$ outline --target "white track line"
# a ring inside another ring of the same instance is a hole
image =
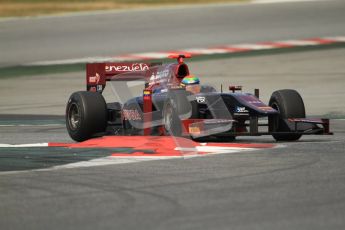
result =
[[[23,66],[40,66],[53,65],[76,64],[88,63],[103,62],[110,62],[133,61],[140,61],[160,59],[168,58],[169,55],[175,53],[190,53],[193,55],[209,55],[231,53],[258,51],[260,50],[277,49],[282,48],[282,45],[287,45],[291,47],[285,47],[285,49],[296,47],[324,45],[323,40],[329,40],[330,44],[335,43],[341,42],[345,42],[345,36],[334,36],[332,37],[323,37],[311,39],[289,40],[267,42],[267,44],[263,43],[241,44],[237,44],[225,45],[217,47],[203,48],[190,48],[173,51],[148,52],[128,54],[111,57],[90,57],[70,59],[59,60],[45,61],[40,61],[26,64]]]
[[[173,53],[167,52],[146,52],[144,53],[137,53],[131,54],[129,55],[134,57],[133,58],[137,57],[137,59],[141,57],[149,59],[159,59],[166,58],[171,54]]]
[[[56,127],[65,126],[64,124],[8,124],[4,125],[0,125],[0,127],[50,127],[52,126]]]
[[[198,157],[203,157],[218,154],[222,154],[237,153],[247,151],[254,151],[260,149],[251,148],[225,147],[199,146],[195,150],[194,148],[190,149],[182,148],[179,150],[193,152],[192,154],[187,154],[179,156],[116,156],[111,156],[89,160],[90,161],[83,161],[62,165],[55,166],[48,168],[27,170],[15,171],[10,171],[0,172],[0,175],[6,175],[22,173],[31,172],[41,172],[57,170],[65,169],[84,168],[88,167],[107,166],[111,165],[124,164],[145,162],[159,160],[182,159],[188,159]],[[36,144],[10,145],[4,144],[0,144],[0,147],[46,147],[48,143],[38,143]],[[198,150],[204,152],[207,151],[214,151],[207,154],[198,154]]]
[[[105,166],[123,164],[137,163],[144,162],[159,160],[182,159],[188,159],[196,157],[204,157],[217,154],[222,154],[237,153],[247,151],[254,151],[260,149],[250,148],[245,149],[243,148],[237,148],[237,150],[219,150],[215,152],[207,154],[189,154],[178,156],[139,156],[135,157],[119,156],[111,156],[84,161],[62,165],[55,166],[48,168],[27,170],[17,171],[10,171],[0,172],[0,175],[6,175],[23,173],[32,172],[41,172],[57,170],[68,169],[83,168],[90,167]],[[28,145],[26,146],[33,147],[37,147],[35,144]],[[24,147],[24,145],[17,145],[17,147]],[[14,147],[16,145],[9,145],[10,147]],[[1,145],[0,145],[0,147],[6,147]],[[187,149],[190,150],[192,149]]]
[[[272,45],[256,44],[240,44],[236,45],[232,45],[226,46],[224,47],[233,48],[245,49],[252,50],[261,50],[272,49],[276,48]]]
[[[84,161],[62,165],[56,166],[50,169],[58,169],[64,169],[79,168],[88,167],[103,166],[121,164],[135,163],[151,161],[158,160],[181,159],[186,159],[198,157],[202,157],[212,155],[221,154],[240,153],[238,152],[260,150],[256,148],[245,148],[227,147],[205,146],[198,146],[195,148],[175,148],[175,150],[179,150],[183,151],[190,152],[190,154],[186,154],[179,156],[134,156],[130,157],[126,156],[112,156],[101,158],[93,159],[88,161]],[[198,154],[198,152],[207,152],[207,154]]]
[[[298,40],[285,40],[281,41],[278,41],[277,43],[289,45],[296,46],[310,46],[319,45],[319,43],[315,41]]]
[[[32,172],[43,172],[57,170],[68,169],[83,168],[90,167],[105,166],[123,164],[137,163],[144,162],[160,160],[183,159],[188,159],[198,157],[204,157],[212,155],[221,154],[226,154],[243,152],[248,151],[263,150],[256,148],[246,148],[232,147],[198,146],[197,149],[191,148],[181,148],[182,151],[194,152],[192,153],[179,156],[116,156],[111,156],[93,159],[92,160],[76,162],[63,165],[54,166],[49,168],[36,169],[15,171],[10,171],[0,172],[0,175],[7,175],[23,173]],[[46,147],[48,143],[35,144],[12,145],[0,144],[0,148],[3,147]],[[215,152],[208,152],[208,154],[198,154],[198,151],[205,152],[205,150]]]
[[[80,168],[90,167],[103,166],[120,164],[137,163],[146,161],[163,160],[171,159],[176,158],[182,158],[180,157],[173,156],[165,157],[143,157],[145,156],[137,157],[127,157],[117,156],[119,157],[112,156],[108,156],[110,157],[106,157],[94,159],[87,161],[81,161],[79,162],[62,165],[52,167],[51,170],[65,169]]]
[[[30,147],[48,147],[48,143],[35,143],[33,144],[0,144],[0,148],[15,148]]]
[[[259,150],[258,148],[229,147],[217,146],[205,146],[201,145],[194,148],[190,148],[176,147],[175,150],[181,151],[181,155],[177,156],[111,156],[93,159],[88,161],[83,161],[61,165],[55,166],[50,168],[30,170],[19,171],[11,172],[0,172],[0,175],[5,174],[10,174],[31,171],[44,171],[64,169],[81,168],[88,167],[103,166],[121,164],[135,163],[151,161],[157,160],[180,159],[187,159],[197,157],[201,157],[210,155],[221,154],[227,154]],[[33,144],[0,144],[0,148],[12,148],[35,147],[48,147],[48,143],[35,143]]]
[[[184,52],[185,52],[193,54],[201,54],[199,55],[204,54],[202,55],[209,54],[217,54],[228,53],[230,52],[226,49],[216,48],[208,48],[210,49],[204,48],[191,48],[189,49],[185,49],[181,51]]]
[[[328,39],[340,42],[345,42],[345,36],[334,36],[332,37],[325,37],[325,39]]]

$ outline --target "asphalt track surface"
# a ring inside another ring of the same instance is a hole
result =
[[[84,152],[31,148],[0,148],[2,160],[0,176],[0,226],[5,229],[48,229],[236,229],[340,229],[344,226],[345,198],[344,194],[345,132],[345,120],[332,120],[331,126],[335,136],[306,136],[296,143],[279,143],[283,147],[247,152],[223,154],[196,158],[167,160],[59,170],[8,172],[14,170],[30,169],[30,167],[46,167],[88,160],[97,153],[100,158],[104,152]],[[343,80],[338,76],[344,76],[345,70],[335,63],[344,59],[343,50],[327,50],[230,59],[217,60],[193,63],[193,67],[208,68],[212,65],[216,66],[212,75],[217,83],[224,81],[224,68],[239,66],[232,69],[236,79],[252,85],[260,84],[256,78],[264,78],[264,72],[258,75],[263,63],[285,62],[267,71],[275,75],[280,72],[279,84],[291,87],[298,86],[301,79],[308,82],[303,93],[308,99],[307,107],[316,114],[322,114],[328,103],[319,104],[318,97],[337,94],[337,90],[316,92],[309,91],[320,84],[307,78],[317,71],[321,74],[316,77],[325,84],[335,78],[338,85],[343,85]],[[1,142],[10,144],[33,143],[57,141],[62,142],[70,142],[63,123],[63,115],[10,115],[2,114],[1,119]],[[275,143],[271,137],[246,137],[238,138],[238,143]],[[64,104],[59,104],[58,93],[52,95],[46,94],[47,100],[55,100],[53,108],[63,114]],[[32,109],[16,105],[17,111],[23,113]],[[73,91],[74,87],[84,86],[76,81],[66,90]],[[56,76],[47,76],[46,84],[53,82]],[[249,72],[245,67],[249,61],[252,68]],[[336,114],[342,114],[344,108],[333,107],[339,110]],[[278,83],[266,87],[271,91]],[[316,69],[310,67],[312,62],[320,68]],[[324,60],[335,65],[322,65]],[[291,69],[295,70],[294,74],[289,76]],[[338,98],[334,103],[341,102],[342,98]],[[323,80],[323,73],[329,73]],[[47,108],[35,108],[42,111]],[[4,158],[9,164],[3,164]],[[312,61],[305,57],[312,57]]]
[[[180,7],[175,9],[147,10],[141,10],[134,12],[105,13],[92,15],[88,15],[44,18],[6,21],[0,22],[0,66],[13,66],[38,61],[42,61],[101,56],[113,56],[136,52],[145,52],[203,47],[226,44],[308,38],[313,37],[343,35],[345,31],[345,2],[341,0],[331,1],[294,2],[275,4],[249,4],[234,5],[228,4],[209,7]]]
[[[345,159],[344,149],[345,145],[345,120],[332,121],[336,136],[314,137],[305,137],[295,143],[282,143],[285,147],[266,150],[218,155],[187,159],[167,160],[118,165],[37,172],[24,172],[4,175],[0,174],[0,226],[4,229],[160,229],[313,229],[342,229],[344,225],[345,199],[344,190],[345,171],[344,167]],[[60,140],[67,136],[63,127],[49,129],[32,126],[31,131],[23,128],[16,128],[16,132],[21,131],[34,135],[54,136]],[[272,137],[262,138],[241,138],[241,141],[272,143]]]
[[[296,143],[280,143],[282,147],[278,148],[184,159],[167,160],[82,168],[41,171],[26,171],[9,173],[2,167],[0,174],[0,229],[202,229],[343,229],[345,208],[345,168],[345,121],[340,119],[330,122],[335,136],[306,136]],[[308,115],[328,115],[344,118],[344,49],[325,49],[306,52],[195,62],[190,65],[204,82],[217,85],[232,82],[244,85],[250,91],[257,87],[262,89],[262,99],[266,101],[272,91],[278,88],[297,88],[306,101]],[[84,73],[75,73],[5,79],[1,79],[0,143],[17,144],[57,141],[70,142],[63,123],[64,106],[71,91],[84,90]],[[225,32],[229,38],[234,36],[241,42],[263,40],[277,38],[288,39],[295,35],[303,37],[344,34],[344,29],[341,24],[344,16],[339,11],[344,4],[339,1],[324,3],[302,3],[294,12],[305,9],[303,22],[309,18],[326,23],[321,26],[308,21],[310,29],[302,31],[295,20],[297,16],[289,18],[284,25],[296,23],[295,30],[280,30],[277,25],[273,34],[259,32],[256,38],[246,36],[253,28],[241,29],[240,23],[234,28],[241,30],[236,34]],[[38,162],[48,164],[52,162],[67,163],[64,152],[56,158],[57,153],[43,150],[11,150],[4,148],[0,150],[1,157],[15,151],[16,156],[35,156]],[[262,15],[261,10],[284,7],[293,8],[293,4],[285,3],[277,5],[239,7],[235,10],[251,11],[255,15]],[[57,59],[44,49],[33,58],[29,54],[21,60],[6,63],[15,64],[44,59]],[[274,143],[272,137],[241,137],[237,142]],[[315,13],[320,7],[330,16],[320,19]],[[71,47],[71,57],[89,54]],[[22,170],[28,163],[25,157],[20,157]],[[67,57],[63,52],[55,55],[59,59]],[[154,49],[160,49],[164,46],[157,42]],[[195,47],[195,43],[189,42],[185,47]],[[328,14],[325,7],[335,7]],[[273,25],[278,21],[269,21],[264,22]],[[307,6],[316,11],[307,11]],[[83,160],[87,160],[88,155],[83,155]],[[96,35],[92,39],[103,39]],[[9,23],[24,23],[14,21]],[[41,116],[36,114],[51,114]]]

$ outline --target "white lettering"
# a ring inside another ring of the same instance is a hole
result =
[[[142,119],[139,113],[136,109],[130,110],[124,109],[123,111],[123,115],[126,120],[140,120]]]
[[[105,71],[108,72],[116,71],[117,72],[130,72],[145,71],[149,70],[149,66],[147,64],[143,63],[132,63],[134,64],[130,64],[126,65],[127,64],[119,65],[110,65],[105,67]]]
[[[197,102],[200,103],[205,103],[206,100],[205,97],[196,97]]]
[[[155,74],[153,73],[150,78],[149,83],[149,85],[153,85],[155,84],[167,82],[168,77],[170,76],[170,72],[169,69],[166,69],[162,71],[157,71],[157,73]]]
[[[95,76],[90,76],[89,79],[89,83],[94,83],[98,84],[100,80],[100,76],[97,72]]]

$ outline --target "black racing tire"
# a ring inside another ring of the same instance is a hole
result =
[[[187,119],[191,117],[192,113],[192,106],[187,97],[192,94],[184,90],[173,90],[168,93],[167,98],[164,104],[163,109],[163,125],[166,132],[173,136],[182,136],[182,123],[181,119]]]
[[[128,134],[128,135],[135,136],[143,136],[144,134],[144,129],[139,129],[134,127],[131,123],[131,121],[127,120],[124,121],[124,126],[126,131],[124,132]]]
[[[169,93],[167,97],[173,104],[174,107],[177,114],[180,119],[187,119],[191,117],[192,113],[192,107],[191,102],[188,100],[188,96],[192,95],[192,93],[188,91],[184,90],[174,90],[170,92]]]
[[[269,122],[277,122],[277,132],[287,132],[294,131],[282,120],[289,118],[305,118],[305,108],[303,100],[299,93],[297,91],[290,89],[286,89],[282,90],[279,90],[272,93],[270,100],[268,105],[275,109],[280,113],[278,119],[272,119],[274,118],[269,119]],[[292,134],[273,134],[274,139],[278,141],[295,141],[299,139],[303,135],[299,134],[295,134],[291,133]]]
[[[165,102],[163,110],[163,123],[166,134],[167,133],[172,136],[181,136],[182,134],[182,126],[181,121],[177,113],[176,104],[170,99]]]
[[[192,138],[192,139],[197,142],[214,142],[221,143],[232,142],[236,140],[236,137],[234,136],[204,136],[206,137],[202,137]]]
[[[72,139],[79,142],[87,140],[95,136],[101,136],[105,132],[107,124],[107,108],[106,103],[103,97],[100,93],[94,92],[84,91],[80,91],[72,94],[69,99],[66,108],[66,113],[65,117],[66,121],[66,126],[69,134]]]
[[[219,136],[218,138],[217,136],[217,140],[220,142],[232,142],[236,140],[236,136]]]

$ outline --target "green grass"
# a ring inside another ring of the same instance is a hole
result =
[[[170,3],[168,4],[197,3],[205,3],[226,2],[233,2],[244,1],[242,0],[0,0],[0,3],[77,3],[87,3],[108,2],[116,3],[135,4],[165,4]]]
[[[0,17],[27,16],[32,16],[56,14],[61,14],[71,12],[75,12],[99,10],[133,9],[138,8],[161,6],[169,5],[184,4],[218,3],[231,2],[245,2],[249,0],[98,0],[100,1],[92,0],[0,0]]]

